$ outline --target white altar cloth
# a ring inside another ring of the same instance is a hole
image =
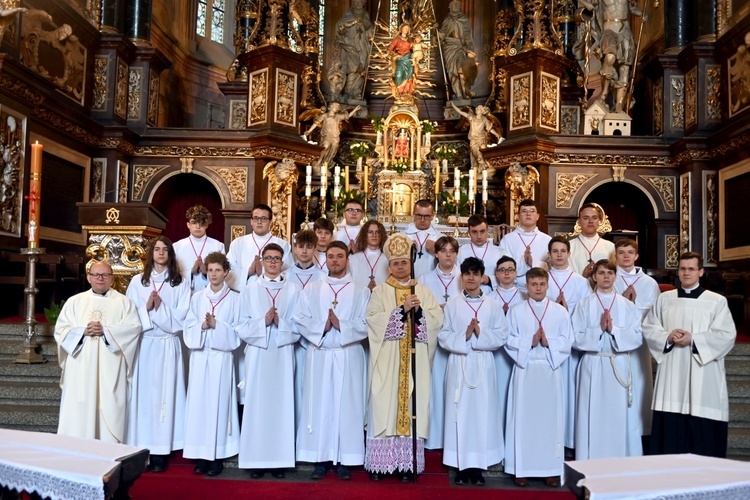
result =
[[[584,487],[588,492],[591,500],[632,499],[714,499],[718,500],[739,499],[745,500],[750,498],[750,463],[746,462],[687,454],[680,454],[573,461],[565,463],[565,482],[575,494],[581,495]]]
[[[55,499],[105,499],[104,483],[106,479],[117,471],[120,466],[119,460],[142,451],[142,448],[54,434],[0,429],[0,485],[20,491],[35,492],[44,497]]]

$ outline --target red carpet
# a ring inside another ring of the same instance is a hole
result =
[[[501,483],[507,484],[510,480],[489,478],[486,487],[457,487],[452,484],[445,468],[440,464],[440,453],[428,452],[426,468],[428,472],[419,476],[418,484],[402,484],[393,476],[376,483],[369,480],[368,474],[360,468],[353,470],[352,481],[339,481],[331,471],[322,481],[312,482],[307,480],[310,471],[290,472],[286,480],[276,480],[267,475],[263,480],[228,479],[247,476],[247,472],[227,469],[218,479],[194,475],[192,462],[175,455],[166,472],[158,474],[148,472],[141,476],[130,490],[131,498],[164,500],[168,498],[231,498],[236,496],[258,498],[302,498],[309,500],[337,498],[356,499],[410,500],[415,498],[446,499],[478,499],[500,497],[509,500],[553,499],[568,500],[576,497],[566,489],[552,490],[539,483],[539,489],[522,489],[511,487],[500,489]],[[297,482],[293,476],[300,478]]]

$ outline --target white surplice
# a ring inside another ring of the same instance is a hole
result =
[[[563,291],[568,308],[568,312],[572,316],[579,301],[588,296],[593,292],[587,279],[575,272],[569,265],[566,269],[560,270],[553,268],[549,269],[549,279],[547,297],[555,302]],[[576,348],[571,350],[571,355],[564,361],[562,366],[564,390],[566,400],[565,419],[565,447],[574,448],[575,444],[575,417],[578,371],[581,354]]]
[[[569,356],[573,337],[569,314],[564,308],[546,298],[539,302],[529,299],[512,307],[508,312],[509,334],[505,348],[514,362],[509,391],[505,440],[505,472],[521,477],[542,477],[559,476],[563,474],[564,449],[564,400],[561,364]],[[539,328],[540,319],[549,345],[532,347],[533,336]]]
[[[683,291],[673,290],[660,294],[643,324],[643,333],[652,355],[658,364],[657,368],[652,409],[656,411],[685,414],[708,419],[727,422],[729,417],[728,396],[724,359],[734,345],[736,337],[736,328],[725,298],[711,291],[700,289],[702,293],[696,298],[685,298],[677,295]],[[678,328],[691,332],[693,346],[684,347],[668,346],[667,339],[671,331]]]
[[[297,433],[297,461],[320,462],[331,461],[335,464],[360,465],[364,463],[364,447],[366,360],[362,341],[367,338],[366,309],[370,294],[369,290],[357,286],[349,274],[340,279],[329,277],[311,284],[306,288],[295,308],[294,319],[300,333],[308,342],[304,381],[301,417]],[[332,308],[339,320],[340,330],[333,328],[324,333],[329,312]]]
[[[186,405],[185,436],[183,457],[208,460],[222,459],[236,455],[239,451],[240,433],[233,351],[239,347],[241,342],[233,326],[239,321],[240,294],[232,290],[225,283],[216,294],[208,287],[193,295],[185,323],[184,340],[190,351],[190,366]],[[215,328],[201,329],[207,313],[212,313],[216,320]]]
[[[425,449],[443,449],[445,375],[448,362],[448,353],[437,344],[432,362],[431,381],[431,390],[429,408],[429,436],[425,443]],[[441,306],[445,304],[450,298],[458,296],[461,292],[461,278],[459,266],[455,265],[453,269],[449,274],[444,273],[437,267],[433,270],[419,277],[418,282],[426,286],[431,292]]]
[[[327,260],[327,256],[325,251],[316,251],[314,258],[315,265],[326,275],[328,274],[328,269],[326,265]]]
[[[184,279],[178,286],[172,287],[169,282],[168,270],[158,273],[153,270],[148,286],[141,283],[142,273],[133,277],[125,294],[136,304],[142,328],[139,351],[135,363],[129,409],[127,443],[131,445],[147,447],[153,455],[166,455],[183,448],[185,412],[186,384],[181,337],[190,301],[190,283]],[[160,307],[147,312],[146,303],[152,291],[157,291],[162,300]]]
[[[58,430],[59,434],[124,444],[127,425],[127,405],[129,390],[141,328],[135,305],[124,295],[111,288],[103,296],[90,290],[75,295],[66,301],[55,324],[54,336],[58,346],[58,361],[62,371],[60,381],[62,392]],[[102,337],[84,336],[85,327],[91,321],[100,321],[104,332]]]
[[[428,229],[424,230],[417,229],[416,225],[412,222],[404,229],[404,233],[413,240],[417,248],[417,257],[414,266],[415,279],[419,279],[423,275],[435,269],[437,263],[435,256],[427,251],[427,241],[435,242],[444,235],[436,230],[431,224]]]
[[[505,349],[501,348],[493,352],[494,357],[500,406],[500,413],[502,417],[502,428],[504,431],[506,423],[508,394],[511,376],[514,363]],[[505,289],[499,285],[493,292],[489,294],[489,297],[496,301],[501,309],[507,317],[507,311],[514,305],[526,300],[526,295],[515,286]],[[506,303],[508,308],[504,310]]]
[[[445,381],[445,392],[448,396],[444,408],[444,441],[443,464],[461,469],[474,468],[485,469],[502,461],[504,452],[502,421],[493,352],[503,347],[508,335],[508,326],[503,312],[492,298],[483,295],[476,298],[461,296],[452,299],[444,306],[445,321],[438,337],[439,344],[450,353]],[[480,335],[466,339],[466,328],[475,317],[479,320]]]
[[[239,468],[261,469],[293,467],[295,462],[294,357],[294,346],[300,338],[292,316],[302,291],[295,284],[281,276],[271,281],[263,275],[241,291],[240,320],[236,328],[240,338],[246,343],[244,375],[245,405],[243,414],[239,461]],[[265,316],[274,303],[279,317],[279,325],[266,325]]]
[[[348,268],[348,272],[352,277],[354,284],[359,287],[368,288],[370,281],[370,276],[374,276],[375,284],[379,285],[385,282],[388,278],[390,274],[388,260],[380,249],[374,250],[366,249],[363,251],[357,252],[349,256]]]
[[[496,282],[495,271],[497,262],[502,256],[500,248],[492,243],[489,239],[483,246],[475,246],[471,241],[459,247],[458,257],[456,262],[459,267],[464,260],[469,257],[474,257],[478,258],[484,262],[485,270],[485,274],[489,277],[491,285],[482,285],[482,290],[485,294],[491,292],[496,286]]]
[[[348,246],[350,242],[354,241],[355,243],[362,226],[358,224],[354,226],[346,225],[346,224],[341,226],[339,230],[335,232],[334,236],[334,240],[343,242]]]
[[[226,253],[225,247],[224,243],[205,235],[201,238],[194,238],[191,234],[189,236],[178,241],[173,245],[180,272],[185,280],[190,284],[191,293],[195,293],[205,288],[209,283],[206,275],[199,270],[197,274],[192,274],[192,269],[198,257],[202,257],[205,263],[205,257],[212,252]]]
[[[590,238],[580,234],[575,237],[570,239],[570,257],[569,261],[570,265],[575,272],[581,274],[586,266],[591,262],[596,262],[602,259],[607,259],[612,260],[614,253],[614,244],[598,235]]]
[[[257,275],[248,276],[248,269],[254,262],[256,256],[262,255],[262,251],[268,243],[274,243],[280,246],[283,250],[283,258],[284,270],[291,268],[294,264],[292,250],[290,244],[284,240],[275,236],[270,232],[263,236],[258,236],[253,233],[234,239],[230,244],[227,256],[231,266],[231,270],[226,280],[230,288],[241,291],[244,286],[253,282],[259,279]]]
[[[582,353],[578,374],[577,405],[575,415],[575,440],[576,460],[642,455],[639,408],[634,405],[633,371],[636,365],[637,350],[642,343],[641,321],[634,304],[620,295],[597,292],[580,301],[572,318],[575,340],[573,346]],[[605,308],[609,310],[613,324],[612,333],[602,331],[601,320]]]
[[[525,284],[526,280],[525,276],[529,269],[533,267],[539,267],[546,259],[548,252],[548,244],[551,238],[549,235],[541,231],[536,227],[531,231],[526,231],[519,226],[515,230],[505,235],[500,241],[499,246],[501,256],[505,255],[513,258],[516,262],[517,277],[515,281],[518,288],[525,292],[526,288]],[[532,258],[532,265],[529,266],[525,261],[524,256],[527,246],[530,247]]]
[[[653,377],[652,358],[645,340],[632,355],[634,404],[639,410],[641,435],[650,435],[652,418],[651,403],[653,396]],[[652,278],[644,273],[640,267],[634,267],[629,273],[618,266],[616,280],[613,286],[616,292],[622,294],[631,284],[635,290],[636,294],[635,305],[643,322],[661,292],[657,282]]]

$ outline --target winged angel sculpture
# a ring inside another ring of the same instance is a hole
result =
[[[483,169],[487,169],[487,164],[482,154],[481,150],[488,147],[493,147],[501,143],[504,139],[502,135],[503,129],[500,122],[490,111],[486,106],[478,105],[474,111],[470,106],[463,109],[458,108],[451,100],[450,104],[458,114],[462,117],[458,125],[459,130],[468,130],[468,135],[471,157],[471,167],[479,166]],[[497,139],[497,143],[491,144],[488,142],[493,135]]]
[[[356,106],[352,111],[348,112],[341,110],[339,103],[334,102],[329,105],[327,111],[325,107],[308,110],[300,114],[299,118],[301,122],[313,120],[313,124],[304,132],[303,138],[307,141],[309,136],[316,128],[320,130],[320,144],[323,148],[318,159],[313,165],[317,169],[322,168],[325,166],[330,166],[337,153],[340,142],[340,136],[343,124],[359,111],[360,106]]]

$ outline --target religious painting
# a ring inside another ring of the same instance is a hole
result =
[[[746,159],[719,171],[719,261],[750,258],[750,219],[741,215],[747,211],[747,201],[750,197],[750,159]]]
[[[0,105],[0,225],[0,234],[9,236],[20,237],[22,220],[24,173],[26,141],[26,116],[19,113],[5,106]]]
[[[276,68],[276,91],[275,95],[277,96],[274,119],[276,123],[292,126],[296,126],[297,90],[297,74]]]
[[[541,126],[559,132],[560,130],[560,78],[541,71],[540,123]]]
[[[37,141],[43,145],[41,186],[39,215],[40,219],[39,236],[44,239],[80,245],[86,245],[86,234],[78,223],[77,202],[88,202],[90,190],[90,173],[91,159],[85,155],[51,140],[31,133],[30,141]]]
[[[729,116],[730,118],[746,110],[750,107],[750,31],[744,35],[744,43],[740,44],[735,53],[727,61],[727,65],[729,105]]]
[[[268,68],[252,72],[249,76],[249,86],[248,93],[249,99],[248,126],[263,124],[267,121],[268,81]]]
[[[401,172],[413,170],[421,168],[422,148],[421,128],[419,118],[413,113],[409,111],[399,111],[388,116],[385,121],[384,126],[385,131],[384,144],[386,155],[384,168]]]
[[[511,89],[510,111],[511,112],[509,130],[516,130],[526,128],[531,126],[533,99],[533,72],[522,73],[511,77],[510,85]]]

